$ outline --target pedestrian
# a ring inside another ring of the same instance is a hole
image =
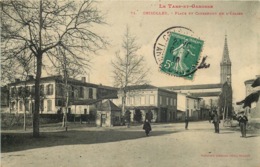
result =
[[[146,136],[149,136],[149,134],[152,129],[150,124],[148,120],[149,119],[145,119],[145,120],[143,127],[144,131],[145,129]]]
[[[248,119],[245,114],[241,114],[238,118],[238,120],[241,131],[242,136],[240,137],[245,137],[246,139],[246,125],[248,121]]]
[[[148,121],[150,124],[153,118],[153,114],[151,110],[149,110],[146,114],[145,118],[149,120]]]
[[[215,130],[215,133],[219,133],[219,127],[220,119],[218,115],[216,110],[215,109],[213,116],[213,122]]]
[[[125,113],[124,118],[125,116],[125,121],[127,128],[130,128],[130,125],[131,113],[128,109]]]
[[[188,126],[189,120],[188,116],[185,116],[185,129],[188,130]]]

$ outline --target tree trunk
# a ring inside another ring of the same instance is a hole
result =
[[[126,92],[127,91],[123,90],[122,103],[122,114],[124,117],[125,112],[126,98]]]
[[[39,118],[40,102],[40,83],[42,63],[42,54],[40,54],[39,56],[38,54],[37,61],[37,70],[35,82],[35,111],[33,111],[33,137],[38,137],[40,136],[39,125]]]

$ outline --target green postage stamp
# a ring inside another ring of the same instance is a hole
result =
[[[194,74],[194,70],[196,70],[196,66],[198,65],[204,41],[192,37],[177,33],[173,32],[171,32],[167,47],[165,51],[163,60],[161,64],[160,69],[161,72],[180,77],[183,77],[187,79],[193,79]]]

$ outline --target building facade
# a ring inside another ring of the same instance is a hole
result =
[[[185,116],[189,117],[189,119],[194,120],[198,120],[202,117],[201,116],[200,101],[201,98],[194,97],[187,94],[181,93],[177,93],[177,120],[184,120]]]
[[[139,112],[143,113],[142,114],[142,121],[144,121],[146,114],[151,111],[153,116],[152,122],[170,122],[176,120],[177,112],[177,93],[167,90],[150,85],[139,85],[135,86],[130,86],[127,88],[126,101],[126,106],[125,108],[131,112],[131,121],[135,121],[134,119],[134,115]],[[119,99],[115,101],[114,99],[114,102],[119,106],[123,105],[122,104],[122,92],[121,94],[120,90],[118,95]]]
[[[253,104],[252,104],[251,108],[247,107],[246,106],[247,113],[250,113],[251,118],[260,118],[260,97],[257,102]],[[255,92],[260,91],[260,86],[254,87],[252,87],[252,85],[255,80],[256,79],[249,79],[251,80],[247,80],[243,83],[245,84],[246,97]],[[260,75],[257,75],[256,78],[259,78],[260,76]]]
[[[50,76],[48,77],[41,78],[40,83],[40,114],[55,114],[64,112],[64,109],[66,101],[66,89],[68,89],[69,93],[68,98],[68,113],[75,114],[89,114],[91,109],[91,105],[94,105],[104,99],[110,99],[117,98],[117,89],[111,87],[94,84],[86,82],[84,77],[80,80],[68,78],[68,87],[66,88],[64,82],[63,78],[60,76]],[[35,84],[35,80],[31,75],[27,81],[21,81],[17,78],[15,82],[8,85],[9,89],[9,107],[11,112],[21,113],[25,111],[31,114],[34,110],[34,104]]]

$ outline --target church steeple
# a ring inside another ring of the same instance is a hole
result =
[[[224,48],[223,51],[222,59],[220,64],[221,70],[220,76],[221,80],[220,82],[223,84],[226,82],[230,85],[231,85],[231,60],[230,60],[228,47],[227,40],[227,35],[225,34]]]
[[[221,63],[230,63],[231,64],[230,58],[229,57],[229,53],[227,41],[227,36],[225,33],[225,39],[224,48],[223,52],[222,59]]]

